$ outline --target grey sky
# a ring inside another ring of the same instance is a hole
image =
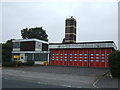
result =
[[[51,1],[47,0],[42,0],[38,2],[6,2],[2,3],[2,42],[4,42],[9,39],[13,38],[16,39],[21,38],[21,29],[28,27],[28,28],[32,27],[36,27],[43,26],[43,29],[45,29],[49,37],[49,42],[62,42],[64,36],[65,20],[68,17],[72,15],[72,16],[76,18],[77,22],[77,42],[88,41],[102,41],[111,40],[115,41],[116,45],[118,44],[118,3],[116,2],[96,2],[92,1],[92,2],[77,0],[56,0]]]

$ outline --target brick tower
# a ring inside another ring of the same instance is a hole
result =
[[[72,15],[71,17],[66,19],[65,22],[65,38],[63,39],[63,43],[76,43],[76,22],[75,17],[74,19]]]

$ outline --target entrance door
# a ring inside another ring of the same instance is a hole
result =
[[[26,60],[28,59],[25,58],[25,54],[20,54],[20,61],[24,62],[28,62]]]

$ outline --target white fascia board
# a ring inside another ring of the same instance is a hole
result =
[[[93,44],[65,44],[53,45],[49,45],[49,48],[52,49],[56,49],[69,48],[112,48],[116,49],[116,48],[113,43],[103,43],[106,45],[102,45],[101,43],[97,43]]]
[[[12,51],[12,53],[48,53],[49,55],[50,51]]]
[[[36,41],[48,44],[50,43],[42,40],[36,39],[16,39],[11,42],[18,42],[31,41]]]

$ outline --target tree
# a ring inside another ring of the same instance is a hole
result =
[[[2,62],[10,62],[11,61],[12,53],[11,54],[12,50],[12,41],[13,39],[6,41],[6,43],[3,43],[2,46]]]
[[[42,27],[38,27],[34,28],[28,28],[30,29],[26,28],[22,30],[21,29],[21,34],[23,39],[29,39],[34,38],[46,41],[48,41],[47,36],[48,38],[48,36],[45,31],[45,30],[42,29]]]
[[[114,51],[111,53],[110,54],[108,58],[109,64],[109,68],[113,77],[120,77],[120,51]]]

